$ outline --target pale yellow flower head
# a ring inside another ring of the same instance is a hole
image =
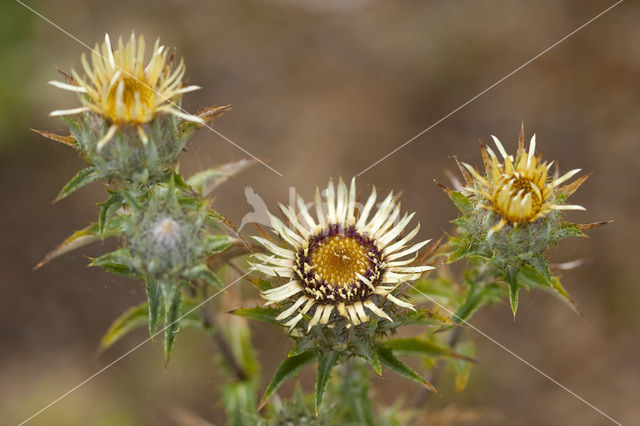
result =
[[[377,195],[375,187],[362,208],[357,208],[355,177],[348,188],[341,178],[336,188],[331,179],[326,188],[327,200],[324,204],[318,188],[315,199],[316,218],[309,211],[307,205],[301,197],[297,198],[298,213],[293,205],[279,205],[290,225],[270,214],[271,225],[285,244],[280,245],[261,237],[253,237],[272,254],[254,254],[258,262],[252,266],[264,274],[286,280],[285,284],[263,292],[261,296],[271,303],[290,304],[277,318],[292,330],[309,312],[308,330],[317,324],[331,324],[342,318],[351,326],[367,322],[377,317],[393,320],[383,308],[386,301],[401,307],[413,309],[413,305],[391,294],[402,284],[418,279],[424,272],[435,268],[427,265],[412,265],[419,250],[430,241],[411,242],[418,232],[420,225],[403,234],[415,214],[400,216],[401,207],[391,192],[375,209]]]
[[[558,195],[570,195],[586,177],[580,179],[573,184],[562,188],[558,186],[578,173],[581,169],[574,169],[557,178],[551,178],[549,173],[552,163],[542,162],[541,155],[535,156],[536,142],[535,134],[531,139],[528,150],[525,150],[523,133],[521,133],[518,150],[515,157],[508,155],[501,142],[494,136],[492,136],[501,159],[497,156],[491,148],[482,146],[482,151],[485,169],[484,177],[471,165],[462,163],[471,174],[472,178],[468,180],[465,190],[480,196],[486,201],[481,207],[494,211],[499,214],[500,220],[489,232],[497,231],[507,224],[515,226],[536,221],[554,210],[586,210],[581,206],[564,204],[558,201]]]
[[[126,43],[119,39],[117,49],[113,50],[108,33],[102,46],[96,45],[91,54],[91,64],[87,59],[86,55],[82,55],[81,60],[85,75],[80,75],[74,70],[67,83],[52,80],[50,84],[63,89],[81,93],[82,107],[66,110],[52,111],[51,116],[61,116],[91,111],[101,116],[111,124],[105,135],[97,144],[99,150],[114,136],[119,127],[136,126],[142,142],[146,144],[148,140],[143,128],[145,124],[151,122],[159,113],[169,113],[188,121],[204,123],[202,118],[184,113],[178,104],[181,95],[200,88],[196,86],[183,86],[185,67],[182,59],[174,69],[172,54],[156,40],[149,60],[145,65],[145,41],[141,35],[137,40],[133,33]]]

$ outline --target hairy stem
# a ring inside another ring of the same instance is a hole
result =
[[[200,313],[201,320],[205,329],[209,331],[215,344],[218,346],[220,353],[226,364],[230,369],[235,377],[239,381],[245,381],[248,379],[248,375],[240,362],[234,353],[229,342],[224,335],[222,328],[215,315],[212,315],[205,303],[201,308]],[[204,285],[199,285],[203,290],[203,295],[205,299],[207,296]],[[194,289],[190,290],[195,293]]]

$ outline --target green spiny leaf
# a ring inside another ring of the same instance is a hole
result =
[[[558,278],[554,277],[551,280],[551,286],[555,292],[563,298],[580,317],[584,319],[584,315],[582,311],[577,303],[568,293],[565,289],[560,282]]]
[[[126,248],[122,248],[103,255],[93,260],[88,266],[99,266],[109,272],[134,278],[138,278],[138,274],[130,268],[129,263],[130,256]]]
[[[507,282],[509,291],[509,295],[510,305],[513,313],[514,319],[515,317],[518,305],[518,294],[520,287],[518,283],[517,277],[513,267],[509,266],[507,269],[505,278]]]
[[[577,224],[566,222],[556,230],[555,229],[554,236],[556,240],[558,240],[569,237],[586,237],[586,235],[580,228]]]
[[[460,324],[468,320],[475,311],[485,304],[500,301],[504,293],[503,287],[493,283],[482,286],[474,284],[470,286],[463,303],[452,318],[453,322]]]
[[[275,319],[279,314],[281,312],[277,309],[268,307],[256,307],[252,308],[247,308],[237,309],[230,312],[235,315],[255,320],[260,321],[268,322],[273,324],[280,325],[280,322]]]
[[[162,291],[160,285],[154,280],[150,278],[147,278],[145,288],[148,300],[148,314],[149,334],[153,335],[156,333],[161,304],[162,304]]]
[[[139,201],[143,200],[140,195],[131,193],[131,191],[127,190],[122,190],[120,194],[125,204],[134,212],[139,212],[142,208]]]
[[[95,223],[75,232],[61,243],[54,249],[48,252],[45,256],[33,269],[38,269],[53,259],[61,255],[91,243],[100,239],[98,235],[98,224]]]
[[[88,184],[94,181],[99,178],[99,174],[94,167],[87,167],[87,168],[80,170],[62,189],[54,201],[54,203],[66,197],[79,188]]]
[[[474,209],[473,204],[469,198],[460,192],[454,191],[449,194],[451,200],[459,211],[463,214],[468,214]]]
[[[107,200],[103,202],[98,204],[100,207],[98,227],[101,234],[105,231],[104,230],[107,219],[119,209],[123,204],[123,200],[121,195],[117,192],[112,191],[110,196]]]
[[[312,331],[312,333],[305,334],[297,339],[293,347],[289,352],[288,356],[292,356],[300,354],[314,348],[315,339],[315,335]]]
[[[174,186],[183,190],[189,190],[190,186],[187,184],[179,173],[173,173],[170,180]]]
[[[539,286],[544,287],[551,287],[551,277],[543,273],[536,268],[530,264],[525,264],[519,269],[517,276],[517,282],[519,286],[527,288]]]
[[[330,375],[331,371],[336,364],[340,352],[333,350],[326,354],[319,355],[315,391],[315,408],[316,416],[319,412]]]
[[[132,307],[119,316],[112,324],[102,338],[100,342],[100,349],[104,350],[112,345],[126,334],[135,329],[146,325],[148,321],[148,306],[147,302],[142,303],[142,304]]]
[[[423,378],[416,372],[393,355],[393,352],[389,348],[379,345],[377,348],[378,355],[382,365],[402,377],[422,385],[431,391],[438,392],[433,385]]]
[[[450,347],[442,346],[427,340],[418,338],[399,338],[391,340],[385,342],[383,345],[392,350],[396,354],[423,355],[433,357],[451,357],[471,362],[475,360],[468,358],[463,355],[452,350]]]
[[[214,272],[210,270],[206,264],[199,264],[192,268],[187,272],[187,276],[191,279],[200,279],[204,281],[213,286],[216,290],[220,290],[224,288],[223,284]]]
[[[230,246],[232,242],[230,237],[226,235],[210,235],[204,238],[203,245],[203,251],[207,256],[211,256],[215,254],[219,253],[225,250]]]
[[[179,324],[181,295],[180,286],[178,283],[163,281],[161,285],[163,295],[165,311],[165,334],[164,341],[165,363],[166,365],[168,363],[170,354],[175,342],[176,335],[179,329]]]
[[[282,362],[274,374],[263,396],[258,408],[260,410],[266,403],[270,397],[274,394],[284,381],[296,374],[302,367],[315,361],[317,357],[317,353],[314,351],[307,351],[295,356],[289,357]]]
[[[358,354],[368,362],[371,367],[378,375],[382,375],[382,368],[377,352],[375,345],[370,341],[358,346],[356,350]]]

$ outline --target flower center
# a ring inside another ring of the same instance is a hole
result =
[[[537,214],[539,213],[543,203],[542,194],[542,189],[532,180],[517,173],[513,175],[504,176],[496,187],[492,199],[492,203],[495,209],[508,221],[516,223],[534,220]]]
[[[106,98],[106,107],[109,117],[114,121],[120,121],[140,123],[144,123],[150,121],[154,116],[148,112],[153,111],[155,99],[155,93],[153,89],[145,83],[144,79],[137,79],[129,75],[125,75],[120,77],[117,83],[113,85]]]
[[[371,293],[378,283],[383,272],[381,254],[371,239],[356,232],[354,228],[340,229],[334,225],[329,227],[329,232],[310,237],[307,247],[300,250],[296,257],[296,271],[301,280],[306,293],[320,303],[338,303],[342,302],[351,303],[358,300],[363,300]]]
[[[343,287],[357,279],[357,274],[361,274],[365,273],[370,263],[366,253],[366,249],[355,239],[341,235],[325,238],[311,254],[310,259],[310,264],[318,277],[323,280],[334,284],[338,287]]]
[[[179,242],[181,236],[182,228],[181,224],[172,218],[164,218],[156,221],[152,226],[151,233],[156,243],[163,247],[170,248],[176,246]]]

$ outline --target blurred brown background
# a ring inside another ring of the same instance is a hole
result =
[[[614,1],[494,1],[274,0],[252,1],[28,0],[29,5],[90,46],[107,33],[126,36],[133,30],[177,47],[186,62],[190,81],[205,89],[186,96],[183,106],[190,112],[211,104],[233,104],[233,111],[214,123],[215,128],[284,174],[282,178],[260,165],[224,185],[214,205],[236,223],[250,210],[242,191],[249,185],[273,208],[278,200],[286,201],[290,185],[307,195],[330,176],[351,177],[611,5]],[[558,300],[538,292],[523,294],[515,324],[507,304],[483,309],[472,321],[481,329],[623,424],[638,424],[640,417],[640,280],[640,195],[640,128],[640,5],[628,0],[358,178],[364,192],[371,183],[380,188],[404,190],[403,207],[418,212],[424,238],[439,236],[456,212],[431,180],[447,181],[444,170],[454,168],[452,156],[480,165],[478,138],[487,142],[494,133],[513,151],[522,119],[529,137],[534,130],[546,158],[559,160],[563,170],[580,167],[594,175],[572,199],[589,210],[569,215],[581,223],[615,218],[616,223],[592,232],[590,239],[563,242],[552,256],[557,261],[585,258],[589,264],[564,277],[564,284],[585,311],[587,325]],[[35,272],[31,268],[52,246],[93,219],[105,194],[97,183],[52,206],[51,199],[83,163],[74,152],[31,133],[29,127],[64,133],[63,125],[46,115],[50,110],[76,106],[76,97],[44,84],[58,77],[55,68],[79,67],[82,46],[14,1],[5,0],[0,7],[0,271],[0,424],[18,423],[147,337],[142,330],[99,357],[94,356],[99,337],[118,314],[144,298],[142,284],[86,268],[87,256],[104,251],[99,245],[66,256]],[[224,420],[215,389],[227,379],[214,365],[215,349],[206,337],[188,330],[180,335],[172,362],[165,371],[160,341],[144,346],[33,420],[32,425],[173,425],[176,406],[220,425]],[[470,329],[480,358],[468,390],[456,397],[443,385],[443,396],[429,400],[432,424],[464,424],[461,415],[474,424],[561,425],[609,425],[601,415]],[[243,153],[205,128],[196,135],[182,159],[182,170],[188,173],[210,165],[244,157]],[[251,329],[268,377],[291,344],[278,328],[253,324]],[[387,402],[400,393],[410,402],[417,388],[389,374],[375,380],[375,399]],[[240,290],[253,295],[245,281],[232,291],[235,301]],[[435,411],[448,404],[462,409],[436,415]],[[228,296],[217,308],[230,309]]]

